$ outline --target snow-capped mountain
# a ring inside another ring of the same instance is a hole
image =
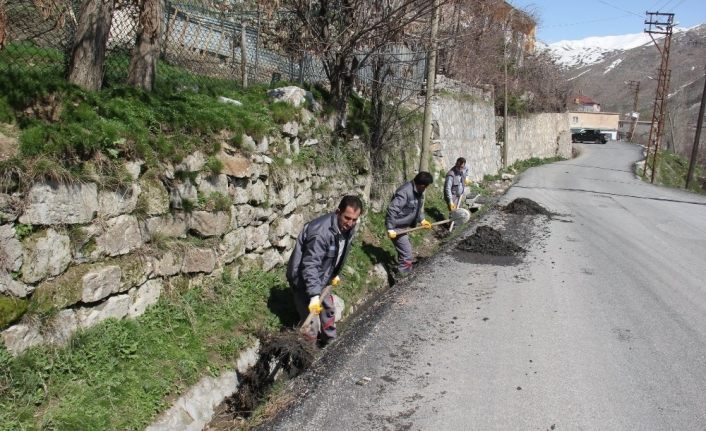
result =
[[[596,63],[604,59],[610,54],[620,51],[624,51],[647,44],[652,44],[652,40],[648,34],[643,32],[631,34],[612,36],[590,37],[578,40],[564,40],[552,43],[545,46],[560,65],[566,68],[582,67]],[[689,30],[684,28],[675,28],[674,33],[683,32]],[[654,35],[660,39],[663,35]]]
[[[660,52],[646,33],[632,35],[588,38],[580,41],[557,42],[548,47],[565,68],[564,73],[572,94],[583,94],[600,103],[603,111],[625,113],[633,111],[635,96],[629,81],[640,82],[637,109],[640,113],[640,118],[650,119],[654,108],[658,71],[661,61]],[[668,114],[665,119],[668,129],[665,138],[675,150],[685,150],[693,139],[694,128],[704,83],[704,60],[706,56],[706,23],[687,29],[680,29],[674,32],[671,43],[669,62],[670,76],[667,103]]]

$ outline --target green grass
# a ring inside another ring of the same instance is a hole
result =
[[[684,188],[689,165],[688,159],[670,151],[660,150],[657,157],[657,162],[658,166],[655,178],[655,182],[668,187],[677,188]],[[694,171],[692,180],[690,184],[689,190],[694,192],[703,194],[706,193],[706,169],[702,166],[696,165]],[[652,168],[652,158],[648,158],[648,166]],[[638,175],[642,176],[643,170],[639,170]],[[646,180],[650,181],[650,176]]]
[[[534,167],[552,163],[566,159],[560,156],[554,156],[556,157],[542,158],[533,157],[529,159],[516,161],[516,162],[506,168],[500,170],[497,174],[491,175],[485,175],[481,183],[481,184],[474,185],[484,190],[484,183],[492,182],[501,178],[503,173],[509,173],[515,175],[519,174],[532,167]],[[482,190],[480,194],[485,194]]]
[[[194,82],[193,76],[182,70],[163,63],[159,65],[160,74],[154,90],[150,94],[109,79],[102,91],[86,92],[67,83],[60,69],[42,70],[22,65],[22,59],[13,58],[12,67],[3,67],[3,58],[0,51],[0,121],[18,124],[20,152],[17,157],[0,166],[0,177],[5,191],[14,191],[46,177],[63,181],[87,179],[85,163],[93,161],[95,169],[88,169],[89,173],[98,176],[111,176],[116,169],[113,165],[132,159],[144,159],[149,167],[164,161],[178,162],[189,153],[200,149],[210,156],[218,151],[223,143],[237,144],[244,132],[256,140],[278,131],[278,124],[298,118],[299,109],[283,103],[270,103],[266,95],[267,86],[255,85],[243,90],[231,81],[199,77],[198,84],[186,85]],[[28,56],[41,56],[54,62],[55,51],[37,49],[20,51]],[[242,106],[217,102],[218,95],[239,100]],[[207,167],[214,173],[223,168],[211,162]],[[35,160],[53,161],[35,169]],[[234,137],[232,142],[224,141],[223,132]],[[23,176],[17,172],[18,163],[23,163]],[[116,183],[114,179],[105,182],[106,187]],[[118,61],[117,55],[110,61]]]
[[[215,373],[235,360],[238,352],[249,343],[249,334],[260,329],[275,329],[282,325],[279,317],[267,308],[268,297],[289,289],[278,274],[254,272],[239,276],[237,281],[226,275],[222,280],[200,288],[188,287],[188,280],[173,285],[163,296],[158,303],[137,320],[107,321],[76,336],[69,347],[56,349],[48,347],[32,349],[15,360],[0,346],[0,430],[30,429],[102,429],[125,430],[142,429],[167,407],[169,397],[181,394],[203,375]]]

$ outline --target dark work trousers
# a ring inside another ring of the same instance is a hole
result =
[[[400,274],[405,274],[410,272],[412,268],[413,256],[413,251],[409,236],[408,234],[403,234],[398,236],[392,240],[398,255],[398,270]]]
[[[323,310],[319,315],[319,319],[313,319],[307,337],[312,343],[318,340],[325,345],[336,337],[334,298],[330,293],[326,298],[321,298]],[[300,326],[309,315],[308,305],[309,307],[310,298],[306,292],[301,289],[295,287],[290,284],[293,293],[295,305],[300,318]]]

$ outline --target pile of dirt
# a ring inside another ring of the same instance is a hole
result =
[[[459,249],[470,252],[495,256],[513,256],[526,250],[510,241],[503,240],[501,233],[488,226],[479,226],[474,234],[461,242],[458,246]]]
[[[314,344],[308,342],[296,331],[288,331],[283,333],[260,336],[259,358],[256,364],[240,377],[241,385],[238,391],[226,401],[230,413],[235,416],[248,418],[259,404],[263,401],[268,390],[274,382],[277,375],[281,370],[288,378],[293,378],[311,366],[316,354],[316,349]]]
[[[524,198],[517,198],[511,202],[511,203],[504,207],[503,211],[519,215],[542,215],[551,216],[554,214],[537,203],[530,199]]]

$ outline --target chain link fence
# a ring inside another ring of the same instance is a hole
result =
[[[321,59],[303,52],[287,53],[267,38],[266,26],[287,25],[294,17],[291,13],[283,12],[267,15],[259,11],[223,11],[198,0],[187,2],[166,1],[165,5],[161,59],[167,64],[186,70],[194,81],[206,77],[242,81],[244,71],[249,83],[267,83],[278,80],[303,83],[328,82]],[[80,4],[79,0],[68,3],[57,0],[3,0],[7,18],[7,33],[4,47],[0,51],[0,70],[16,68],[29,69],[43,73],[65,73],[68,65]],[[135,44],[139,11],[134,1],[118,0],[115,5],[108,41],[105,68],[105,80],[109,82],[123,82],[127,76],[131,53]],[[425,53],[398,44],[387,47],[372,55],[384,57],[392,79],[387,81],[398,96],[409,97],[421,91],[425,73]],[[363,93],[371,88],[373,73],[369,65],[360,70],[357,77],[357,88]],[[170,68],[158,68],[158,79],[169,79]]]

